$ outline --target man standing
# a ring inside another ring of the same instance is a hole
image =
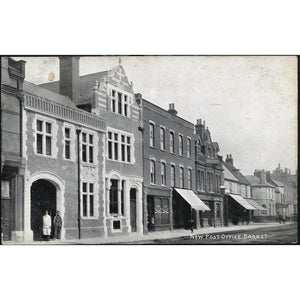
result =
[[[46,238],[47,242],[48,241],[50,240],[51,228],[51,218],[48,214],[48,212],[46,209],[45,214],[43,217],[43,234]]]
[[[61,239],[61,232],[62,222],[63,224],[62,219],[60,215],[60,211],[57,211],[56,216],[55,216],[53,221],[54,223],[54,239]]]

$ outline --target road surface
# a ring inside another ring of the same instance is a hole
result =
[[[200,234],[194,235],[178,238],[162,239],[160,240],[142,241],[130,243],[125,243],[128,244],[195,244],[230,244],[228,245],[237,244],[297,244],[298,237],[297,232],[297,224],[287,224],[283,226],[279,226],[246,230],[241,230],[232,232],[226,232],[207,234]]]

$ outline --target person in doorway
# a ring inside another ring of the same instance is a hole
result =
[[[60,211],[57,211],[57,212],[55,216],[53,221],[54,225],[54,239],[61,239],[61,231],[62,223],[63,223],[62,219],[60,215]]]
[[[46,209],[45,214],[43,217],[43,234],[47,242],[48,241],[50,240],[51,230],[51,217],[49,215],[47,210]]]

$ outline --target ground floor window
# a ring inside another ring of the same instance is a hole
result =
[[[124,194],[125,180],[111,179],[110,182],[109,198],[110,200],[109,207],[109,211],[111,215],[124,215]]]
[[[83,182],[82,185],[82,216],[85,217],[93,217],[94,215],[94,183]]]

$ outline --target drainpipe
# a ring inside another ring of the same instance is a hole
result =
[[[77,162],[78,176],[77,180],[78,190],[77,188],[78,194],[78,238],[81,239],[81,218],[80,214],[81,210],[81,203],[80,186],[80,136],[81,130],[79,129],[76,130],[77,138]]]

